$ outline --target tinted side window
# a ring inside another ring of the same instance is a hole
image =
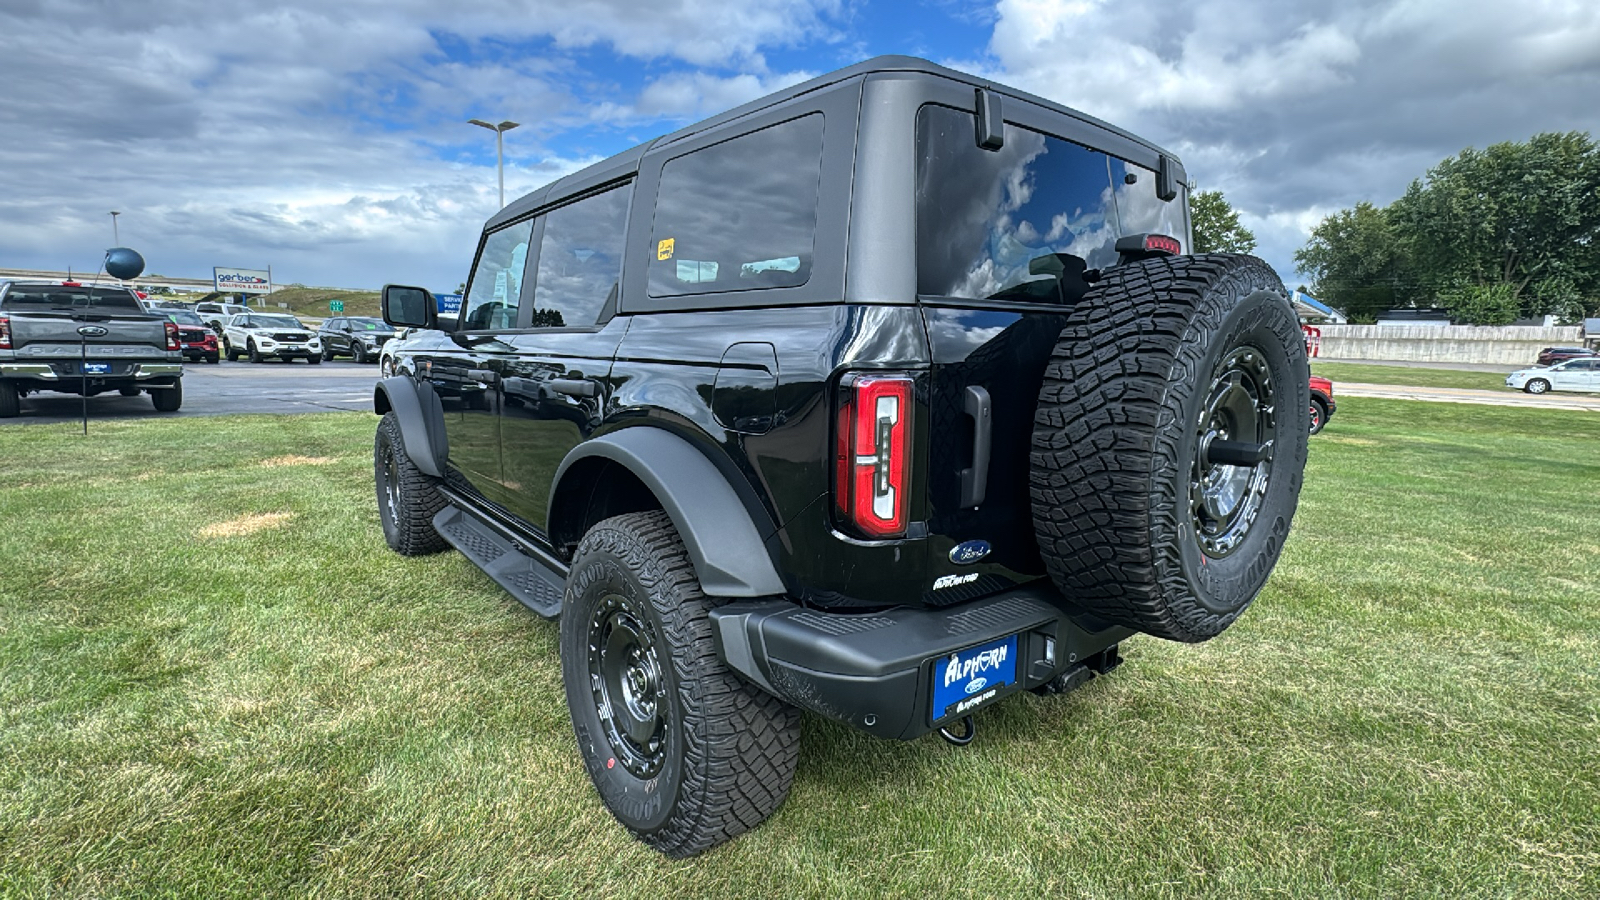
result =
[[[800,286],[810,278],[822,159],[823,115],[813,114],[710,146],[668,161],[663,169],[654,218],[648,293],[655,296]]]
[[[462,327],[468,330],[505,329],[515,327],[533,224],[531,220],[506,227],[487,236],[464,301]]]
[[[1004,147],[996,153],[976,146],[974,113],[928,105],[919,112],[917,130],[919,157],[917,187],[918,292],[925,295],[1072,303],[1088,289],[1081,275],[1087,269],[1109,266],[1116,261],[1115,240],[1122,235],[1147,231],[1167,234],[1185,241],[1181,206],[1156,200],[1154,172],[1077,144],[1006,123]]]
[[[584,327],[594,325],[608,302],[614,306],[624,245],[630,187],[623,186],[547,213],[539,254],[531,327]]]

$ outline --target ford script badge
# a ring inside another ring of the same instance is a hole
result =
[[[96,325],[85,325],[78,328],[76,332],[85,337],[102,337],[108,334],[108,329],[104,327]]]
[[[949,559],[954,563],[960,565],[966,565],[978,562],[987,556],[991,551],[991,546],[987,541],[979,540],[973,540],[961,543],[951,549],[949,553]]]

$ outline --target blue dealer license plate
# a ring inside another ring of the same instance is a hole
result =
[[[89,375],[107,375],[111,374],[112,364],[107,362],[86,362],[82,364],[83,373]]]
[[[932,719],[936,721],[955,715],[961,715],[996,697],[1000,688],[1015,682],[1018,638],[1014,635],[1001,640],[966,649],[935,661],[933,668]]]

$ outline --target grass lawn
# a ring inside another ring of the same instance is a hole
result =
[[[370,481],[371,416],[347,414],[95,422],[87,440],[63,425],[0,428],[0,896],[39,896],[948,896],[1600,897],[1600,419],[1578,413],[1350,398],[1313,446],[1302,506],[1284,559],[1255,608],[1224,636],[1198,647],[1134,638],[1119,671],[1066,698],[1023,697],[980,714],[978,741],[962,750],[936,739],[884,743],[808,715],[798,776],[790,800],[765,827],[693,861],[667,861],[630,839],[599,806],[576,753],[560,688],[556,627],[529,614],[455,553],[403,560],[382,545]]]
[[[1342,381],[1360,383],[1487,390],[1518,393],[1505,385],[1505,375],[1491,372],[1480,372],[1371,364],[1338,363],[1312,360],[1311,373],[1333,380],[1336,398],[1338,393],[1338,383]]]

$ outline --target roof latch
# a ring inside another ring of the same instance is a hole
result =
[[[999,96],[987,89],[977,87],[976,92],[977,115],[976,120],[976,143],[982,150],[999,151],[1004,146],[1004,125]]]

